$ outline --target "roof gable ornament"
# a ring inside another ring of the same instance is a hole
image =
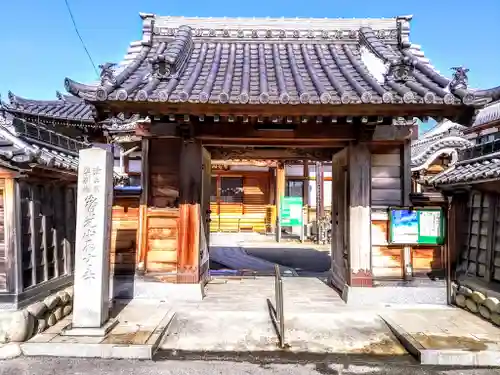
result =
[[[452,79],[449,85],[450,90],[463,89],[467,89],[468,83],[468,78],[467,74],[470,70],[468,68],[460,67],[453,67],[450,69],[454,71]]]
[[[415,79],[413,75],[417,61],[407,56],[401,57],[403,58],[393,60],[389,63],[388,70],[386,76],[386,81],[401,83],[409,81],[414,81]]]
[[[154,56],[149,61],[151,65],[152,73],[151,77],[154,79],[164,80],[169,78],[174,75],[176,75],[181,71],[193,48],[192,28],[188,26],[180,26],[174,36],[173,40],[168,43],[165,53]]]
[[[114,63],[109,63],[109,62],[102,65],[99,65],[99,69],[101,69],[100,76],[100,80],[102,85],[107,84],[115,85],[116,83],[116,79],[114,75],[114,71],[113,68],[117,65]]]

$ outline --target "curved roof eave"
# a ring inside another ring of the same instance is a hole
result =
[[[417,47],[409,42],[409,23],[411,16],[378,20],[362,19],[340,20],[305,20],[300,27],[300,20],[288,19],[199,18],[159,17],[153,14],[140,14],[143,19],[142,40],[133,43],[118,70],[111,64],[103,65],[100,84],[84,84],[65,78],[65,87],[69,93],[91,102],[118,100],[237,104],[255,103],[284,104],[408,103],[464,105],[475,109],[500,98],[500,88],[473,90],[467,88],[466,69],[457,68],[452,79],[442,76],[429,62]],[[353,42],[366,47],[383,64],[390,66],[405,66],[411,72],[407,81],[393,82],[391,67],[385,74],[383,82],[376,79],[373,70],[367,66],[357,50],[352,48]],[[269,62],[275,66],[276,76],[269,76],[265,68]],[[240,82],[235,79],[233,74],[236,64],[243,72]],[[331,78],[339,74],[345,78],[345,84]],[[223,85],[213,85],[217,77],[224,81]],[[235,47],[230,41],[236,41],[243,47]],[[278,92],[274,95],[270,87],[278,87]],[[300,75],[298,71],[306,71],[306,76]],[[331,30],[336,26],[345,30]],[[193,87],[203,87],[200,92]],[[283,74],[284,67],[290,71]]]

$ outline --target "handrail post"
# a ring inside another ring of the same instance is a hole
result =
[[[281,276],[280,277],[279,280],[280,305],[279,310],[279,317],[280,337],[280,344],[281,348],[284,348],[285,344],[285,336],[284,315],[284,311],[283,290],[283,282]]]

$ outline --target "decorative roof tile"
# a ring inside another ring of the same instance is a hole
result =
[[[409,23],[411,16],[383,19],[278,19],[161,17],[143,13],[143,36],[141,41],[132,43],[123,62],[116,66],[109,64],[102,65],[101,82],[85,85],[66,78],[65,85],[68,92],[92,102],[107,101],[147,101],[205,103],[252,104],[335,104],[387,103],[467,105],[477,104],[479,97],[467,87],[466,69],[457,68],[452,80],[442,76],[425,58],[419,47],[409,42]],[[500,90],[481,90],[481,99],[488,101],[500,96]]]

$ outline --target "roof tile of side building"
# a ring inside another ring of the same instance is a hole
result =
[[[0,107],[18,117],[37,123],[44,123],[83,126],[90,126],[95,124],[94,115],[95,111],[94,106],[77,97],[69,95],[64,95],[58,92],[56,93],[58,100],[42,100],[26,99],[9,92],[9,103],[0,102]]]
[[[473,131],[474,127],[481,126],[486,124],[495,122],[500,121],[500,101],[492,103],[487,106],[478,112],[475,118],[475,121],[469,131]]]
[[[369,103],[462,104],[471,105],[500,98],[500,88],[476,91],[467,88],[466,70],[458,69],[452,79],[444,77],[428,61],[419,47],[409,42],[409,24],[411,16],[382,19],[290,19],[204,18],[162,17],[150,14],[141,14],[143,21],[143,39],[131,44],[124,61],[117,66],[103,64],[100,82],[89,84],[78,83],[68,78],[65,81],[66,90],[75,95],[93,102],[108,100],[246,104],[346,104]]]
[[[498,180],[500,177],[500,152],[496,152],[491,154],[457,162],[456,164],[428,180],[427,183],[438,187],[445,187],[451,185],[460,185],[485,182],[489,180]]]
[[[458,156],[458,151],[465,148],[473,146],[473,142],[468,140],[463,137],[463,131],[466,127],[452,122],[448,120],[444,120],[426,133],[420,138],[411,143],[411,169],[416,172],[428,168],[440,155],[448,155],[452,157],[451,164],[456,163]]]
[[[34,164],[43,167],[53,167],[70,171],[76,173],[78,166],[78,153],[80,149],[91,147],[89,143],[79,141],[14,116],[8,112],[0,110],[0,162],[5,165],[16,168],[22,168],[29,167]]]

